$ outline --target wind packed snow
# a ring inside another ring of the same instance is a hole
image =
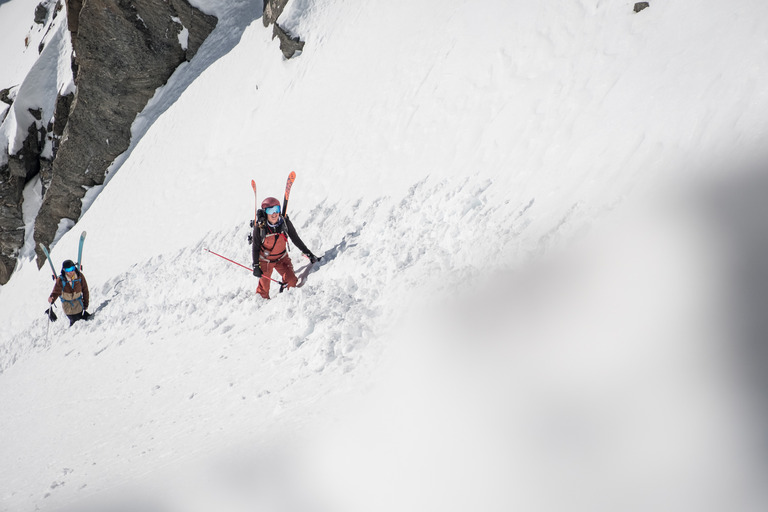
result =
[[[0,510],[326,511],[509,511],[749,511],[765,509],[764,329],[767,183],[762,149],[768,126],[768,3],[756,0],[651,1],[650,8],[634,14],[633,2],[593,0],[392,1],[290,0],[278,23],[307,43],[299,56],[286,61],[261,19],[261,1],[193,0],[194,6],[219,17],[219,24],[191,62],[181,66],[135,121],[131,148],[110,167],[107,187],[89,192],[85,212],[51,250],[55,265],[76,257],[78,235],[87,230],[83,264],[91,290],[90,322],[48,322],[44,313],[53,281],[47,263],[39,271],[28,249],[11,281],[0,289]],[[258,198],[281,197],[289,171],[298,173],[287,210],[305,244],[323,260],[313,267],[294,247],[291,254],[301,287],[261,300],[252,273],[205,250],[249,266],[248,223],[255,211],[250,179],[257,181]],[[44,66],[54,74],[56,59],[31,61],[17,40],[36,2],[0,1],[2,70]],[[24,74],[4,74],[3,82],[21,83]]]

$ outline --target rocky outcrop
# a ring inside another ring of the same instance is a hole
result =
[[[286,59],[292,58],[296,52],[303,49],[305,43],[297,36],[293,36],[277,23],[277,19],[279,18],[288,2],[288,0],[264,0],[264,5],[262,21],[265,27],[273,24],[273,40],[276,36],[280,41],[280,49]]]
[[[638,2],[634,4],[634,12],[637,13],[649,7],[650,6],[649,2],[645,1],[643,2]]]
[[[34,22],[37,24],[43,25],[47,19],[48,13],[48,8],[45,4],[41,3],[36,6],[34,17]]]
[[[24,186],[29,180],[40,172],[41,167],[40,162],[41,142],[45,137],[45,129],[41,127],[42,110],[38,109],[28,110],[35,120],[27,129],[27,135],[24,140],[21,148],[16,154],[9,156],[6,164],[0,167],[0,284],[6,283],[10,277],[15,267],[18,251],[24,245],[25,229],[22,206]]]
[[[36,221],[34,235],[36,250],[39,242],[50,245],[63,218],[77,221],[81,213],[82,200],[88,188],[103,184],[106,171],[115,158],[129,148],[131,124],[158,87],[163,86],[180,63],[191,60],[218,20],[193,8],[184,0],[42,0],[35,10],[35,23],[50,25],[66,4],[67,24],[73,45],[72,68],[77,92],[58,96],[52,118],[43,119],[43,108],[32,108],[28,111],[31,121],[20,149],[7,157],[7,163],[0,166],[0,285],[7,282],[16,264],[16,258],[25,240],[22,207],[24,186],[35,176],[40,176],[44,195]],[[0,90],[0,101],[12,105],[18,87]],[[44,254],[37,252],[38,267],[45,263]]]
[[[0,101],[1,101],[11,106],[13,102],[10,98],[10,94],[11,88],[7,88],[0,90]]]
[[[22,206],[24,179],[10,174],[7,166],[0,166],[0,226],[3,226],[0,230],[0,284],[7,283],[16,265],[16,257],[18,250],[24,244],[24,224],[22,214]]]
[[[40,157],[42,149],[42,142],[45,138],[46,132],[45,128],[38,127],[41,119],[42,111],[39,109],[29,111],[36,120],[27,128],[27,135],[22,144],[21,148],[16,154],[9,157],[8,166],[11,177],[12,176],[23,178],[25,182],[37,175],[40,169]]]
[[[269,25],[275,24],[288,2],[288,0],[264,0],[262,20],[264,27],[269,27]]]
[[[130,144],[132,122],[158,88],[165,83],[179,64],[192,58],[217,22],[217,18],[205,14],[192,7],[184,0],[143,0],[139,2],[127,0],[67,0],[68,27],[72,32],[76,92],[73,98],[60,98],[53,128],[55,153],[52,164],[51,175],[35,225],[35,244],[51,244],[62,219],[77,220],[80,216],[83,196],[88,188],[103,184],[108,167]],[[38,267],[44,264],[44,255],[38,251]],[[185,28],[188,35],[185,40],[178,37]]]
[[[291,59],[298,51],[302,51],[305,43],[298,38],[300,37],[293,37],[289,34],[276,23],[273,28],[273,38],[277,36],[280,41],[280,49],[286,59]]]

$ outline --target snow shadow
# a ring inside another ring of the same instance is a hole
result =
[[[304,266],[298,269],[296,273],[298,280],[297,288],[302,287],[305,283],[309,274],[316,272],[323,266],[337,258],[345,249],[356,246],[358,242],[349,242],[361,235],[359,230],[349,233],[343,237],[342,241],[327,250],[320,256],[320,260],[314,264],[308,263]]]

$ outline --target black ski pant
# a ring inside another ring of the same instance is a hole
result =
[[[90,314],[85,311],[72,315],[67,315],[70,321],[70,326],[74,324],[77,321],[82,319],[87,320],[90,318]]]

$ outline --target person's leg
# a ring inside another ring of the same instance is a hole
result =
[[[70,323],[70,327],[71,326],[77,321],[81,319],[82,319],[82,313],[83,312],[72,315],[67,315],[69,319]]]
[[[286,289],[294,287],[297,285],[298,280],[293,268],[292,262],[288,256],[286,256],[277,263],[276,268],[278,272],[282,277],[282,281],[286,283],[285,286]]]
[[[271,280],[267,277],[271,277],[272,272],[274,268],[274,264],[262,262],[260,266],[263,272],[262,276],[259,280],[256,292],[264,298],[269,300],[269,294]]]

